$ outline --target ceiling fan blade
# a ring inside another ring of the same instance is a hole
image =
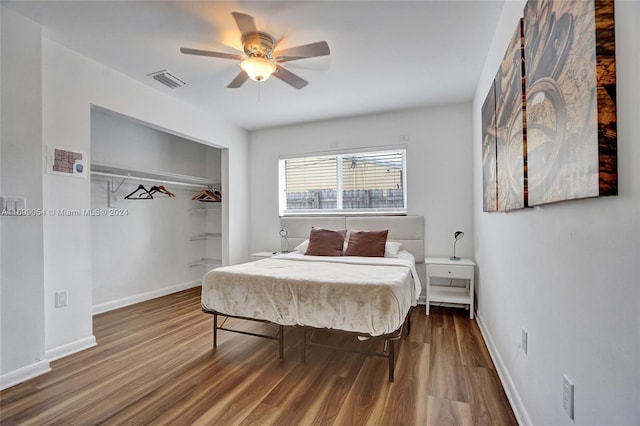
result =
[[[308,82],[295,74],[278,65],[277,66],[277,70],[273,74],[273,76],[296,88],[297,89],[301,89],[306,86]]]
[[[247,33],[257,32],[257,30],[253,16],[239,12],[232,12],[232,14],[240,31],[243,35]]]
[[[242,86],[245,81],[249,78],[247,73],[245,71],[241,71],[231,82],[227,87],[228,88],[238,88]]]
[[[204,56],[215,57],[219,58],[232,59],[241,60],[242,56],[238,54],[231,54],[222,52],[218,52],[202,50],[187,48],[180,48],[181,53],[186,54]]]
[[[315,57],[329,55],[330,51],[328,44],[324,41],[309,44],[290,48],[276,51],[273,56],[277,58],[279,62],[285,62],[295,60]]]

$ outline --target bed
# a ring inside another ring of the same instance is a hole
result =
[[[278,340],[280,360],[283,360],[284,326],[302,327],[301,358],[304,363],[308,346],[328,346],[313,341],[313,330],[320,329],[350,334],[363,338],[376,338],[383,341],[383,350],[369,354],[389,358],[389,380],[393,381],[395,354],[394,342],[401,338],[404,327],[410,327],[407,320],[410,307],[415,305],[422,289],[415,267],[415,260],[424,261],[423,244],[424,227],[422,216],[387,216],[379,217],[282,218],[280,226],[288,231],[291,249],[308,239],[312,227],[328,230],[350,230],[352,247],[356,246],[356,235],[376,234],[368,231],[388,230],[385,241],[395,243],[394,248],[386,244],[388,257],[350,256],[317,256],[294,252],[252,262],[214,269],[204,276],[202,288],[202,310],[214,316],[214,347],[217,347],[217,330],[225,330]],[[230,329],[218,324],[218,316],[238,318],[276,324],[280,327],[275,335],[264,335]],[[345,244],[343,251],[358,254]],[[393,251],[400,244],[400,251]]]

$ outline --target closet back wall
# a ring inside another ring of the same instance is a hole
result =
[[[123,198],[143,183],[147,189],[155,183],[128,180],[111,196],[110,207],[125,213],[121,216],[93,216],[91,222],[93,312],[98,313],[198,285],[207,265],[193,266],[194,261],[210,256],[205,241],[189,241],[193,236],[207,232],[220,232],[220,209],[206,214],[191,214],[190,209],[202,207],[202,203],[190,200],[199,188],[164,184],[176,197],[158,197],[151,200],[128,200]],[[91,116],[91,161],[132,170],[152,170],[206,178],[214,182],[220,182],[221,151],[216,149],[138,124],[125,118],[92,109]],[[91,187],[91,209],[103,209],[107,207],[107,181],[112,178],[92,176]],[[123,179],[115,178],[112,189],[116,189]]]

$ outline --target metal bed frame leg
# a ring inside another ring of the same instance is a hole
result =
[[[228,318],[236,318],[264,323],[275,324],[267,321],[228,315],[219,313],[215,311],[208,311],[203,308],[203,312],[213,315],[213,348],[215,353],[217,346],[217,334],[218,330],[222,330],[258,337],[266,338],[272,340],[278,340],[279,346],[279,356],[280,362],[284,362],[284,325],[279,325],[278,333],[274,335],[269,335],[254,333],[252,332],[226,328],[224,326]],[[225,319],[220,326],[218,323],[218,316],[222,315]]]
[[[213,327],[213,348],[216,349],[217,347],[217,335],[218,323],[217,318],[218,320],[218,316],[215,312],[214,314]]]
[[[280,324],[279,329],[279,352],[280,362],[284,362],[284,326]]]
[[[303,337],[301,347],[301,358],[302,364],[305,364],[306,362],[306,329],[303,325],[302,327],[302,331]]]
[[[395,347],[394,340],[388,340],[389,345],[388,350],[389,348],[389,362],[388,366],[389,372],[388,371],[389,377],[389,382],[394,382],[394,378],[395,356]]]

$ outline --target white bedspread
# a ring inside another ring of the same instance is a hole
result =
[[[415,304],[421,288],[411,257],[394,258],[323,257],[288,254],[252,262],[214,269],[204,276],[202,287],[202,306],[207,310],[231,315],[264,320],[283,325],[302,325],[362,333],[374,336],[391,333],[401,326],[411,306]]]

